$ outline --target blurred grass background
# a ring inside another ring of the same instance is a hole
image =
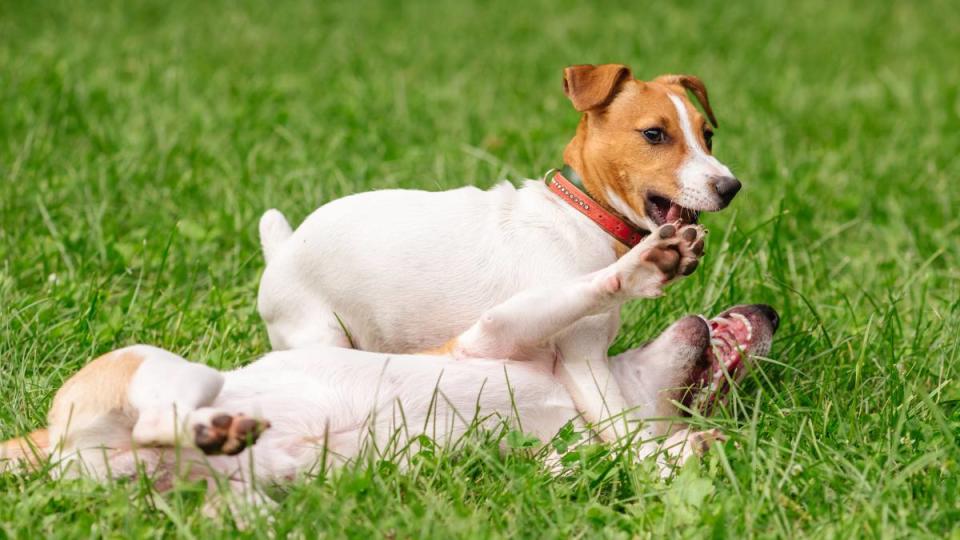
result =
[[[220,368],[243,364],[269,348],[253,302],[262,265],[254,224],[264,209],[277,206],[296,222],[325,201],[361,190],[395,187],[439,189],[540,176],[559,161],[578,119],[561,92],[560,70],[571,63],[627,63],[641,79],[668,72],[697,74],[706,82],[720,123],[714,152],[743,179],[746,187],[729,210],[703,218],[712,233],[701,269],[660,300],[631,305],[616,349],[636,345],[685,312],[711,312],[731,303],[765,301],[778,308],[784,321],[770,358],[715,421],[736,441],[666,485],[645,468],[601,454],[586,456],[580,474],[553,480],[521,451],[498,459],[494,443],[450,457],[439,453],[403,474],[387,465],[351,468],[333,480],[303,480],[290,489],[270,522],[262,520],[242,534],[389,536],[785,536],[848,537],[957,536],[960,321],[959,219],[960,191],[960,5],[951,1],[892,2],[815,1],[684,2],[274,2],[18,2],[0,1],[0,436],[39,426],[56,386],[93,355],[134,342],[150,342]],[[35,475],[0,476],[0,536],[217,536],[238,534],[232,523],[199,516],[200,488],[186,485],[161,498],[140,481],[101,486]]]

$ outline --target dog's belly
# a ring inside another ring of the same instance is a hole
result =
[[[546,363],[475,360],[456,361],[445,357],[393,355],[327,347],[318,347],[272,353],[251,365],[226,374],[226,384],[213,406],[231,412],[239,412],[264,418],[272,424],[254,447],[253,456],[264,475],[285,479],[316,464],[324,449],[338,461],[355,457],[372,432],[380,449],[393,440],[396,445],[424,433],[443,445],[456,440],[472,422],[479,419],[491,427],[502,420],[514,421],[518,413],[523,428],[545,440],[578,414],[567,392],[555,379]]]
[[[266,270],[261,285],[259,307],[273,338],[278,335],[297,335],[286,344],[287,348],[312,343],[308,336],[319,320],[337,314],[359,349],[410,353],[433,348],[464,331],[486,310],[523,289],[552,280],[563,280],[604,267],[615,259],[610,239],[569,207],[563,206],[539,183],[531,183],[519,191],[506,183],[488,191],[466,188],[446,192],[388,191],[364,193],[335,201],[314,212],[289,239]]]

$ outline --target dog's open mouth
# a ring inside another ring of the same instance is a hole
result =
[[[695,350],[697,360],[685,384],[686,391],[680,401],[691,410],[706,415],[710,414],[717,403],[724,403],[731,388],[742,380],[755,364],[758,358],[762,358],[769,353],[773,337],[780,323],[779,315],[771,306],[764,304],[737,305],[710,319],[703,316],[696,317],[697,325],[685,324],[687,345]],[[684,334],[675,335],[675,339],[684,340]],[[693,315],[684,319],[694,319]]]
[[[664,197],[653,195],[647,196],[646,208],[648,216],[658,225],[668,223],[679,222],[682,224],[695,224],[698,222],[699,212],[681,206]]]
[[[707,415],[719,399],[723,399],[730,387],[730,383],[738,383],[746,374],[751,356],[766,354],[769,348],[769,337],[762,335],[769,332],[754,327],[760,322],[751,320],[756,314],[748,311],[742,312],[735,308],[709,320],[704,319],[708,326],[710,339],[698,370],[693,375],[692,395],[687,396],[686,405]]]
[[[736,381],[743,377],[744,370],[739,369],[753,345],[753,327],[747,317],[739,313],[733,312],[724,317],[718,317],[707,321],[710,328],[710,345],[705,353],[710,366],[702,374],[701,382],[706,386],[712,386],[725,381],[727,374]]]

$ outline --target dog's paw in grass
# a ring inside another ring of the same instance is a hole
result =
[[[208,455],[235,455],[254,444],[260,436],[270,425],[268,421],[240,414],[233,415],[221,412],[211,413],[209,420],[199,422],[193,426],[194,440],[195,446]]]

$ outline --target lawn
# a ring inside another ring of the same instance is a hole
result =
[[[667,483],[610,448],[590,447],[579,456],[580,466],[558,479],[543,472],[524,445],[499,457],[495,441],[476,440],[457,453],[424,452],[409,470],[399,471],[388,462],[359,464],[331,477],[300,481],[281,494],[271,520],[256,519],[242,532],[230,520],[201,517],[202,488],[187,482],[160,496],[144,481],[99,485],[34,473],[0,476],[0,538],[176,536],[203,538],[243,535],[418,538],[423,537],[960,537],[960,336],[960,31],[960,7],[954,1],[880,2],[596,2],[232,2],[226,1],[0,2],[0,437],[39,427],[54,391],[65,378],[98,353],[136,342],[155,344],[222,369],[242,365],[270,348],[254,302],[262,267],[255,224],[263,210],[276,206],[297,222],[325,201],[363,190],[397,187],[443,189],[539,176],[559,163],[578,118],[561,92],[560,69],[572,63],[626,62],[641,79],[667,72],[696,73],[707,83],[719,121],[715,151],[745,182],[731,209],[702,219],[711,232],[702,267],[661,299],[630,304],[615,350],[638,344],[686,312],[712,312],[734,302],[766,302],[779,309],[783,321],[772,352],[713,420],[732,440]]]

